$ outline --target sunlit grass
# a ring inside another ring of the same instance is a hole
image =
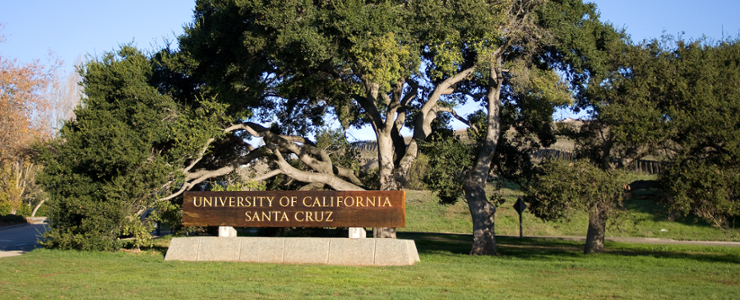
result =
[[[112,253],[47,250],[42,249],[20,256],[0,259],[0,299],[70,298],[75,299],[105,298],[134,299],[225,299],[326,298],[395,299],[502,298],[506,299],[559,298],[569,299],[600,298],[677,299],[735,299],[740,288],[740,247],[723,247],[638,245],[607,242],[607,253],[588,256],[581,254],[581,242],[536,239],[498,238],[500,256],[492,257],[469,256],[470,237],[466,235],[400,233],[400,238],[415,239],[422,262],[406,267],[346,267],[315,265],[286,265],[220,262],[215,263],[164,261],[163,257],[168,240],[159,241],[159,245],[139,253],[123,252]]]

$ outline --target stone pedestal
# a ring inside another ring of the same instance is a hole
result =
[[[346,265],[353,266],[395,266],[412,265],[420,261],[414,240],[390,239],[373,239],[321,238],[287,238],[241,237],[228,238],[212,237],[181,237],[172,239],[171,243],[164,260],[199,261],[223,261],[269,263]]]
[[[237,236],[235,228],[230,226],[219,226],[219,237],[235,237]]]
[[[354,239],[362,238],[366,238],[367,234],[366,235],[366,230],[362,227],[350,227],[349,230],[349,238]]]

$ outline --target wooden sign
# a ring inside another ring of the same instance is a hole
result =
[[[397,228],[405,227],[405,191],[240,191],[238,192],[184,192],[183,217],[182,222],[184,226],[223,226],[246,227],[393,227]]]

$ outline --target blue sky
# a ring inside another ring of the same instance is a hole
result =
[[[59,1],[45,0],[0,0],[0,21],[4,26],[0,33],[5,36],[5,42],[0,45],[0,55],[4,58],[16,58],[21,62],[29,62],[37,58],[43,61],[50,50],[65,61],[65,68],[71,70],[76,57],[88,55],[97,56],[105,52],[115,50],[120,45],[132,42],[141,49],[152,50],[183,33],[183,26],[191,21],[195,0],[128,0],[124,1],[78,0]],[[660,37],[664,32],[675,36],[683,32],[684,39],[696,39],[704,35],[711,39],[718,40],[729,37],[737,37],[740,32],[740,18],[736,17],[740,9],[740,0],[706,0],[702,1],[674,0],[596,0],[602,20],[606,20],[618,27],[624,27],[635,41]],[[355,134],[364,137],[367,133]],[[562,113],[557,117],[569,116]]]

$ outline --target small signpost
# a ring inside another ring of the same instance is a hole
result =
[[[515,210],[516,210],[519,215],[520,234],[520,238],[524,237],[523,236],[522,221],[522,213],[527,207],[527,206],[521,198],[518,198],[514,205]]]

